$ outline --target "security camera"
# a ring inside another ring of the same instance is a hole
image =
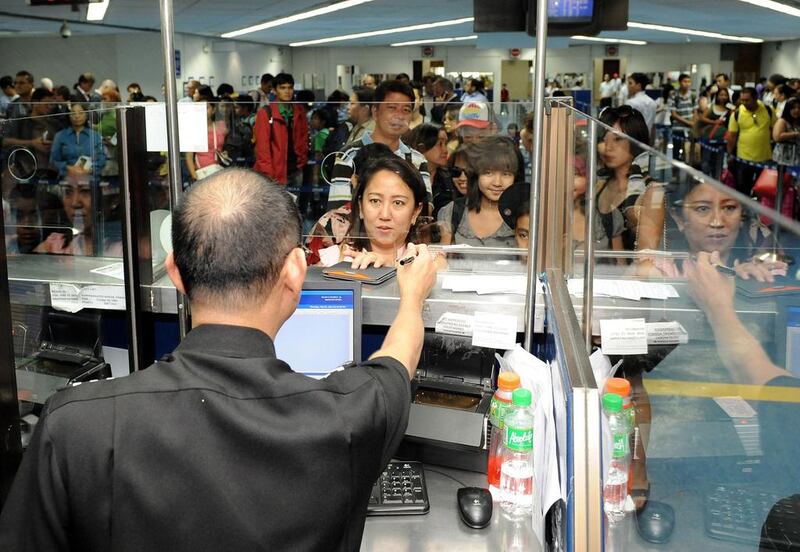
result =
[[[72,31],[68,26],[66,22],[64,22],[60,28],[59,31],[61,37],[65,39],[70,38],[72,35]]]

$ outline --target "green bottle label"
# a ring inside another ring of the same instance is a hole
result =
[[[533,428],[520,428],[506,427],[506,447],[511,450],[522,452],[532,451],[533,446]]]
[[[613,435],[613,458],[620,458],[625,456],[629,453],[628,446],[628,437],[627,433],[618,433]]]
[[[503,429],[505,425],[504,420],[505,417],[511,409],[512,404],[499,401],[494,401],[491,403],[490,416],[490,420],[493,426],[499,429]]]

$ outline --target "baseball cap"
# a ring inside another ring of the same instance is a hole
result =
[[[459,121],[456,127],[469,126],[483,129],[489,127],[489,112],[488,105],[482,102],[467,102],[460,108],[459,115]]]

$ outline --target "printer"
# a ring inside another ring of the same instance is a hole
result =
[[[415,377],[411,384],[412,400],[406,434],[395,455],[399,459],[413,459],[428,463],[486,473],[490,430],[488,414],[493,391],[493,382],[495,370],[495,350],[472,346],[471,338],[426,332],[422,353]]]
[[[64,313],[48,309],[43,313],[42,326],[38,349],[30,356],[19,361],[16,371],[18,392],[19,397],[24,401],[36,404],[43,404],[47,398],[58,390],[76,383],[111,377],[110,365],[104,361],[102,354],[101,317],[99,313],[84,312],[78,313]]]

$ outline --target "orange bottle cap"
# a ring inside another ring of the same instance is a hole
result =
[[[504,390],[508,391],[512,391],[520,386],[520,380],[519,375],[513,372],[502,372],[498,377],[498,388]]]
[[[614,393],[619,395],[623,397],[629,397],[631,392],[631,386],[628,380],[621,378],[609,378],[606,384],[606,392],[610,393]]]

